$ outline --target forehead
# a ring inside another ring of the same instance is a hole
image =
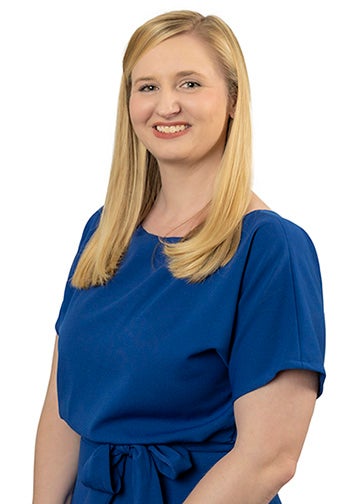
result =
[[[187,71],[192,70],[201,73],[223,77],[220,67],[216,60],[214,52],[204,41],[194,34],[182,34],[170,38],[162,42],[148,51],[140,57],[134,66],[132,73],[133,80],[144,75],[152,75],[176,73],[186,70]]]

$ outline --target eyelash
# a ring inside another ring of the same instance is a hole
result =
[[[154,90],[156,88],[154,87],[156,86],[147,84],[142,86],[139,89],[140,92],[150,92]],[[154,88],[154,89],[150,89],[150,88]]]
[[[187,81],[182,84],[183,87],[184,84],[187,85],[191,84],[191,86],[186,86],[187,89],[192,89],[198,87],[200,87],[200,84],[198,82],[194,81]]]
[[[200,84],[198,82],[194,81],[187,81],[180,85],[181,88],[182,86],[183,88],[184,84],[186,89],[193,89],[197,87],[200,87]],[[151,92],[155,90],[156,86],[152,84],[146,84],[142,86],[139,89],[140,92],[144,92],[146,93]]]

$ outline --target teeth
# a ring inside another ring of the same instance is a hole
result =
[[[183,131],[187,128],[186,127],[185,125],[181,125],[163,126],[157,125],[156,128],[157,131],[164,133],[175,133]]]

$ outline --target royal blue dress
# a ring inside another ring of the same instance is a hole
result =
[[[233,400],[268,383],[282,370],[293,369],[313,370],[318,373],[320,396],[325,376],[323,364],[325,336],[321,281],[316,251],[305,231],[272,211],[257,210],[245,215],[240,246],[231,261],[201,283],[191,284],[170,274],[159,238],[147,232],[140,226],[135,232],[127,252],[116,274],[107,285],[83,290],[74,289],[68,280],[56,327],[59,338],[58,391],[60,416],[81,436],[79,464],[72,504],[181,504],[204,474],[233,447],[236,435],[233,408]],[[89,219],[69,275],[70,279],[82,250],[98,225],[101,209]],[[270,504],[280,503],[278,495]],[[179,238],[166,238],[173,242]]]

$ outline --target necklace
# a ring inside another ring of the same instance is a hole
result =
[[[161,236],[157,235],[157,243],[154,248],[151,259],[152,268],[157,269],[157,264],[159,248],[161,245],[165,245],[167,242],[167,238],[175,238],[173,235],[176,230],[187,224],[196,218],[198,220],[196,225],[192,226],[188,232],[182,237],[178,237],[180,241],[185,239],[188,234],[195,229],[195,227],[201,223],[200,216],[205,213],[211,203],[209,201],[204,207],[184,221],[177,225],[171,228],[171,229]],[[160,261],[160,265],[164,264],[163,263],[163,256]]]
[[[208,209],[210,202],[208,202],[205,206],[185,220],[181,222],[175,226],[170,228],[167,232],[160,237],[159,236],[159,240],[168,238],[173,237],[174,233],[180,228],[180,229],[187,224],[191,223],[191,221],[195,221],[194,225],[190,227],[189,231],[188,231],[184,234],[185,235],[178,238],[183,238],[191,232],[195,227],[201,223],[203,219],[201,219]]]

